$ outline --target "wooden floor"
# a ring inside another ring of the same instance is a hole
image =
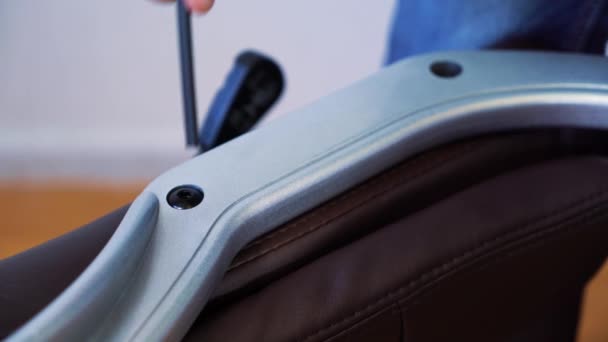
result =
[[[93,186],[81,184],[48,184],[42,183],[36,184],[23,182],[21,183],[0,184],[0,205],[3,225],[0,229],[0,259],[39,244],[91,221],[123,205],[130,203],[144,186],[137,184],[120,185],[110,184]]]
[[[132,201],[142,188],[142,184],[118,185],[114,184],[100,185],[57,183],[52,184],[19,182],[0,184],[0,205],[3,225],[0,229],[0,259],[12,255],[76,228],[108,212]],[[587,289],[578,341],[585,342],[608,342],[608,264],[606,264]]]

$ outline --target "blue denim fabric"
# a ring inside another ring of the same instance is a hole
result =
[[[608,0],[398,0],[386,59],[387,65],[408,56],[427,52],[445,50],[465,50],[487,48],[524,49],[570,51],[593,53],[603,53],[608,35]]]

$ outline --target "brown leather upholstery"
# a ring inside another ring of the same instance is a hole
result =
[[[548,130],[497,135],[449,144],[406,161],[250,243],[236,257],[214,296],[184,339],[195,341],[259,341],[324,340],[347,341],[527,340],[571,340],[576,327],[581,289],[606,256],[608,249],[608,193],[608,162],[599,156],[608,155],[608,138],[593,131]],[[49,301],[90,262],[125,211],[114,214],[111,223],[95,224],[79,235],[68,236],[60,246],[68,250],[87,236],[98,241],[87,251],[81,251],[78,265],[64,264],[70,268],[55,286],[42,281],[58,263],[47,263],[35,273],[17,279],[31,290],[37,286],[50,287],[31,303],[24,296],[8,301],[15,289],[0,285],[0,312],[11,312],[23,302],[28,304],[18,320],[0,321],[0,336],[4,336]],[[62,254],[75,258],[71,252],[59,252],[50,246],[24,253],[20,259],[45,254],[52,260],[60,260]],[[0,262],[0,277],[4,268],[20,269],[14,258]],[[102,231],[95,237],[91,229]]]
[[[581,156],[601,152],[590,146],[607,146],[604,139],[590,132],[548,131],[497,136],[453,144],[426,153],[403,163],[249,244],[235,259],[212,301],[194,325],[186,339],[194,341],[280,341],[303,340],[377,341],[494,340],[572,340],[577,320],[580,290],[608,253],[606,220],[600,216],[607,197],[602,194],[587,201],[586,197],[608,187],[608,164],[603,160]],[[574,207],[571,216],[560,217],[570,206]],[[576,231],[571,238],[558,238],[571,230]],[[590,215],[592,221],[578,221]]]
[[[444,340],[483,341],[494,340],[539,341],[572,340],[580,291],[606,255],[608,237],[608,160],[590,157],[552,161],[520,169],[489,180],[453,195],[428,208],[399,219],[341,248],[332,251],[243,297],[217,306],[201,317],[186,340],[215,341],[318,341],[330,339],[340,341],[437,341]]]

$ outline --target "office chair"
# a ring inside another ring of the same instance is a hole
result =
[[[0,335],[11,341],[45,340],[326,341],[572,341],[575,337],[582,289],[608,255],[608,62],[605,58],[571,54],[485,51],[436,53],[407,59],[345,89],[228,142],[170,170],[152,182],[132,204],[68,234],[0,262]]]

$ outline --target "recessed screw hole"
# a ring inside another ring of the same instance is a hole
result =
[[[456,77],[461,74],[463,69],[461,65],[455,62],[451,61],[436,61],[431,64],[430,69],[433,74],[439,77],[444,78],[451,78]]]

